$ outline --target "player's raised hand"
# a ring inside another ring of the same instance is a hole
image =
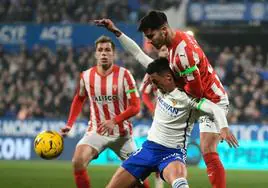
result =
[[[239,147],[238,141],[234,135],[233,135],[228,127],[225,127],[221,129],[220,132],[220,137],[228,143],[229,147],[233,148],[232,147],[236,148]]]
[[[60,129],[60,135],[64,137],[67,136],[67,135],[71,129],[71,128],[67,126],[65,127]]]
[[[97,131],[98,132],[102,135],[104,135],[107,131],[109,136],[111,133],[112,135],[112,132],[114,128],[116,123],[115,124],[114,120],[107,120],[105,121],[100,123],[98,128]]]
[[[104,27],[108,30],[112,32],[118,37],[120,36],[122,32],[120,31],[110,19],[100,19],[92,21],[96,24],[95,25],[102,27]]]

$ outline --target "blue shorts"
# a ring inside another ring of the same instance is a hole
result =
[[[159,171],[162,179],[163,179],[162,173],[164,169],[167,165],[173,161],[179,161],[185,164],[186,162],[186,150],[184,149],[175,149],[166,147],[151,141],[146,140],[143,144],[142,147],[135,152],[126,160],[122,163],[122,167],[135,177],[136,179],[144,181],[142,180],[146,179],[149,176],[151,172],[154,172]]]

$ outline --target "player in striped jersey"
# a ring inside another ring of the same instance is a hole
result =
[[[104,149],[109,148],[113,150],[122,160],[126,159],[132,152],[136,151],[136,146],[132,137],[132,124],[128,119],[136,115],[140,109],[140,101],[139,96],[134,79],[130,72],[125,68],[114,65],[115,47],[111,39],[105,36],[101,36],[95,43],[96,50],[95,55],[97,61],[97,65],[90,68],[82,73],[79,86],[72,103],[69,116],[66,126],[60,130],[63,136],[69,132],[81,110],[83,105],[87,98],[89,99],[90,109],[90,116],[88,124],[88,129],[85,135],[78,143],[72,160],[74,172],[75,183],[78,188],[86,188],[90,187],[90,181],[87,172],[87,167],[88,163],[99,155]]]
[[[161,46],[166,45],[169,49],[169,62],[172,70],[178,78],[176,82],[178,86],[192,96],[198,98],[204,97],[215,103],[225,110],[227,115],[229,102],[228,97],[216,73],[210,64],[204,53],[194,38],[185,32],[172,30],[168,24],[167,17],[163,12],[155,11],[151,11],[140,21],[139,30],[143,32],[153,46],[159,49]],[[215,188],[226,188],[226,177],[224,168],[217,152],[217,146],[220,139],[227,139],[230,137],[231,133],[228,127],[220,131],[223,138],[221,138],[213,120],[208,116],[204,115],[204,116],[199,117],[200,141],[200,145],[204,160],[207,166],[207,172],[211,185]],[[116,35],[124,48],[130,53],[145,67],[147,67],[149,63],[154,60],[144,53],[137,44],[118,29],[110,19],[102,19],[100,20],[95,20],[96,25],[105,27]]]
[[[174,75],[169,66],[169,61],[165,58],[160,58],[149,64],[149,65],[146,71],[150,76],[151,81],[158,87],[156,107],[152,125],[148,133],[147,141],[145,141],[140,149],[129,157],[116,172],[107,187],[110,188],[123,187],[121,188],[129,187],[139,180],[144,180],[151,172],[158,171],[161,173],[161,177],[174,188],[189,188],[188,183],[186,179],[187,175],[186,165],[185,167],[187,142],[193,127],[197,109],[207,114],[215,120],[216,127],[219,129],[223,129],[228,126],[224,110],[214,103],[204,98],[197,102],[197,99],[189,97],[185,92],[179,90],[176,85]],[[238,143],[235,137],[231,135],[230,139],[226,140],[231,147],[237,147]]]

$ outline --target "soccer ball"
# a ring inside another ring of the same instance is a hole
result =
[[[44,132],[40,132],[36,137],[34,141],[34,149],[37,155],[39,155],[41,158],[49,160],[49,159],[53,159],[57,157],[62,153],[64,146],[64,144],[63,139],[61,135],[55,131],[42,131]]]

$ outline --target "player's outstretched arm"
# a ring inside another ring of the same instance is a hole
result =
[[[85,93],[85,88],[83,80],[81,79],[77,90],[72,102],[69,115],[68,118],[68,120],[65,127],[63,128],[61,128],[60,133],[62,136],[66,136],[68,134],[72,127],[75,121],[82,110],[82,108],[87,96]]]
[[[214,118],[216,126],[220,129],[220,134],[221,138],[227,142],[230,147],[234,147],[235,148],[239,146],[238,142],[234,135],[231,132],[228,126],[228,124],[224,110],[222,109],[216,104],[207,99],[203,98],[202,98],[198,104],[196,106],[197,109],[210,115]]]
[[[115,26],[113,22],[109,19],[101,19],[99,20],[94,20],[94,23],[98,26],[104,27],[111,32],[115,34],[121,44],[124,49],[132,55],[133,55],[134,58],[145,67],[147,67],[149,63],[150,63],[154,60],[151,58],[146,54],[143,51],[138,45],[138,44],[126,35]]]

